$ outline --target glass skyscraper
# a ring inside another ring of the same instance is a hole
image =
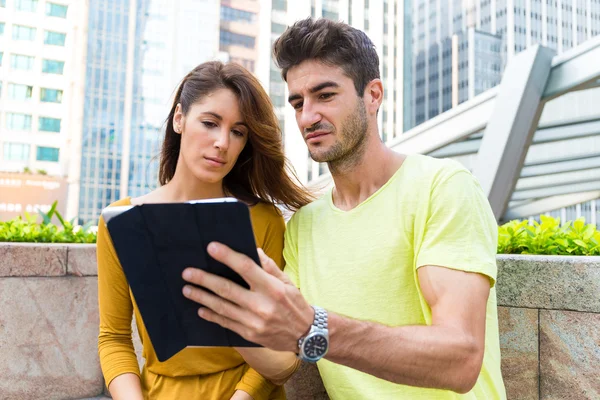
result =
[[[86,86],[84,105],[84,119],[81,144],[82,148],[79,200],[79,219],[85,221],[97,218],[99,209],[120,198],[121,168],[123,161],[127,69],[128,65],[128,44],[129,28],[131,23],[129,2],[113,1],[90,1],[89,8],[88,39],[86,67]]]
[[[412,33],[412,73],[406,75],[405,88],[410,87],[412,98],[406,97],[414,106],[405,115],[405,130],[421,123],[461,103],[498,84],[506,64],[514,55],[535,44],[540,44],[554,49],[560,53],[576,46],[600,33],[600,0],[414,0],[407,3],[412,5],[411,17]]]
[[[78,214],[80,221],[96,220],[103,207],[125,196],[139,196],[157,187],[158,157],[164,132],[163,128],[176,86],[186,73],[199,63],[217,57],[219,41],[219,2],[212,0],[182,0],[175,3],[167,0],[138,0],[134,2],[115,0],[98,0],[89,3],[89,24],[86,69],[86,84],[81,151],[81,162]]]

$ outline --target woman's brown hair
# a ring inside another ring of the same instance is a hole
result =
[[[262,202],[282,205],[293,212],[308,203],[313,199],[306,189],[297,183],[297,179],[284,154],[281,131],[271,102],[258,80],[249,72],[241,66],[231,63],[224,64],[218,61],[211,61],[199,65],[184,77],[177,90],[171,110],[166,121],[165,139],[162,146],[159,173],[159,183],[163,185],[169,182],[174,176],[180,152],[181,136],[174,131],[173,121],[177,104],[181,104],[182,113],[186,115],[193,104],[205,96],[219,89],[228,89],[234,92],[238,99],[241,114],[249,130],[248,140],[235,165],[223,181],[224,190],[229,195],[251,204]]]

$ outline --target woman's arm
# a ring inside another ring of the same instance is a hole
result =
[[[249,365],[261,375],[277,386],[283,385],[293,374],[299,367],[301,362],[293,352],[280,352],[265,348],[253,348],[249,347],[239,348],[235,348]]]
[[[113,379],[108,388],[113,400],[144,400],[141,387],[140,378],[136,374],[128,373],[124,373]]]
[[[111,239],[103,219],[101,217],[98,225],[97,248],[98,284],[99,311],[100,321],[98,343],[98,351],[103,374],[112,396],[116,399],[143,399],[139,375],[139,367],[133,346],[131,329],[133,310],[128,284],[115,252]]]
[[[251,395],[246,392],[242,390],[236,390],[234,394],[231,398],[230,400],[255,400]]]

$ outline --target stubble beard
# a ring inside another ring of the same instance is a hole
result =
[[[309,152],[312,159],[317,162],[326,162],[331,173],[342,173],[350,170],[359,163],[366,149],[368,123],[366,109],[360,98],[355,109],[343,122],[341,129],[341,134],[333,145],[325,151],[321,151]],[[331,132],[335,135],[337,131]]]

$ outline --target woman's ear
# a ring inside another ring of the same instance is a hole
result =
[[[175,133],[180,134],[182,133],[183,125],[183,115],[181,105],[182,104],[178,103],[175,110],[173,121],[173,129]]]

